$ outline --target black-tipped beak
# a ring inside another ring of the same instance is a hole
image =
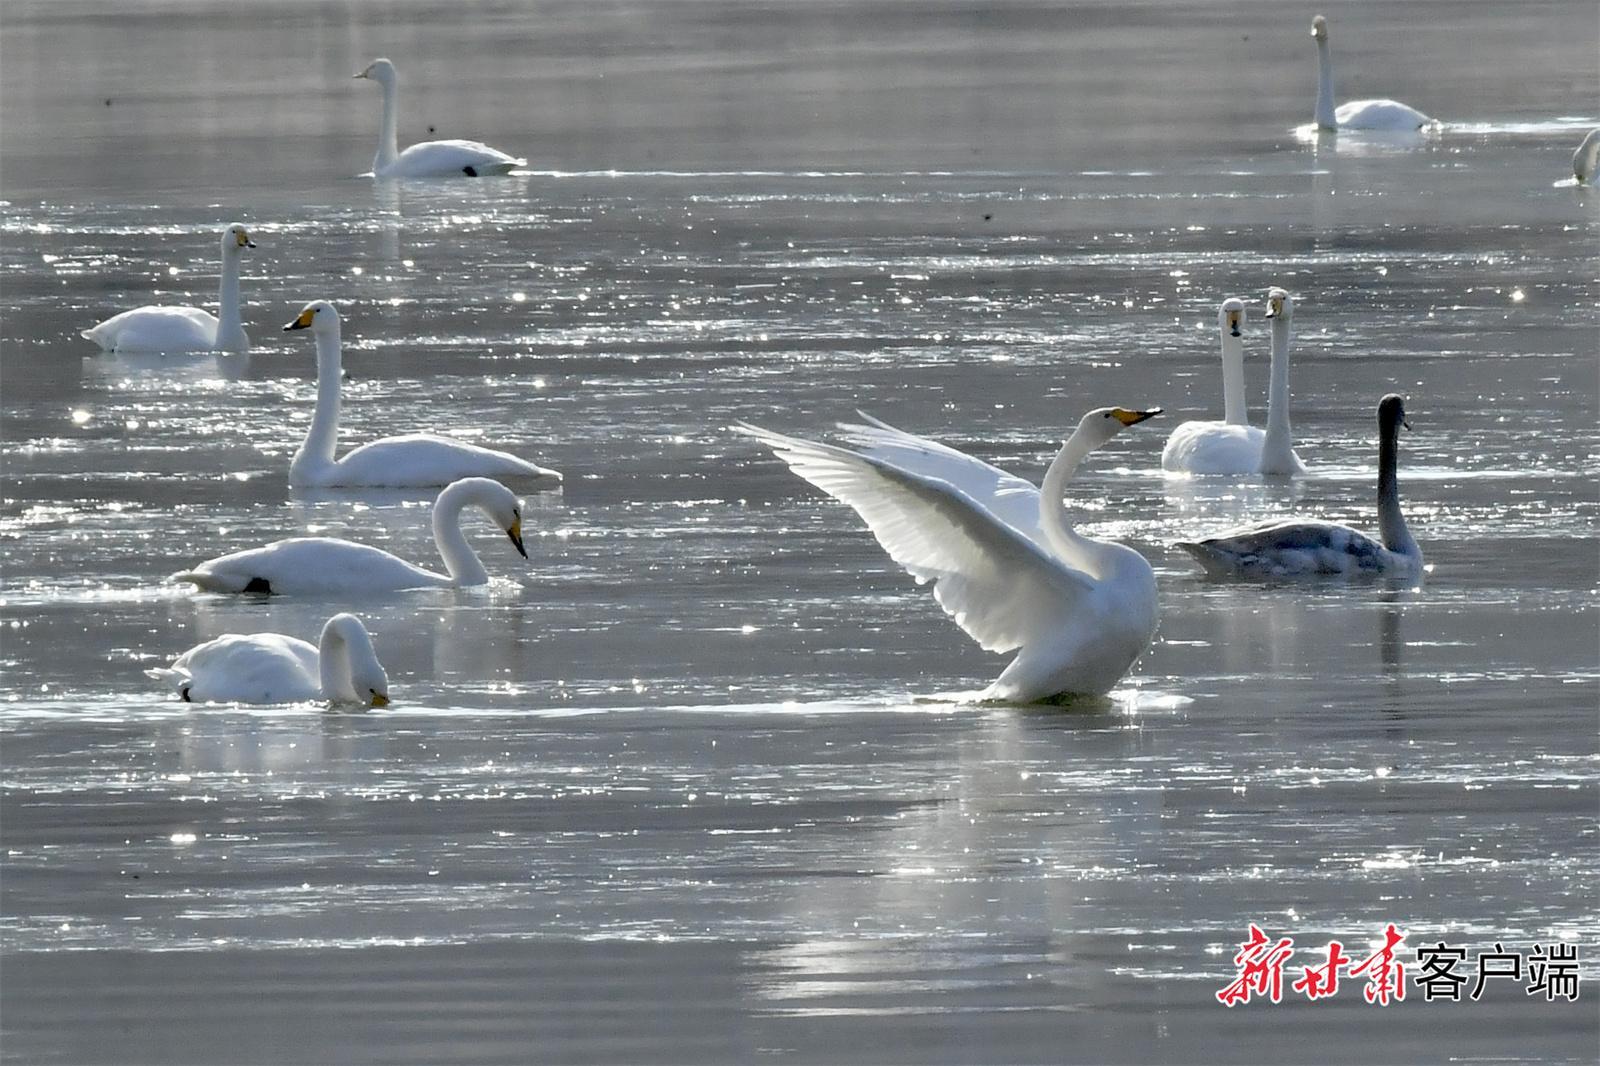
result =
[[[303,329],[308,327],[309,323],[302,322],[299,318],[282,327],[282,331],[287,332]]]
[[[528,554],[525,548],[520,532],[520,522],[507,531],[508,536],[519,553],[525,560],[528,559]]]
[[[253,249],[257,248],[257,244],[253,240],[247,239],[244,246],[247,248]]]
[[[1117,408],[1112,411],[1113,416],[1125,426],[1135,425],[1162,413],[1162,408],[1156,407],[1150,409],[1137,411],[1127,409]]]
[[[1401,425],[1409,431],[1413,428],[1409,420],[1406,416],[1402,415],[1401,421]]]
[[[1242,336],[1241,330],[1238,324],[1234,324],[1231,328],[1231,336],[1237,338]]]

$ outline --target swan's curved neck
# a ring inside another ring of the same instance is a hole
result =
[[[1235,335],[1224,325],[1221,342],[1222,354],[1224,402],[1225,406],[1224,417],[1227,424],[1243,426],[1248,425],[1248,415],[1244,376],[1244,359],[1242,338]]]
[[[231,232],[224,238],[218,306],[218,323],[216,347],[227,350],[242,351],[248,347],[242,325],[240,302],[240,287],[241,255],[235,239]]]
[[[1064,562],[1097,578],[1104,577],[1109,565],[1104,555],[1112,546],[1078,534],[1072,526],[1066,507],[1065,488],[1084,458],[1102,442],[1091,440],[1081,425],[1065,443],[1045,473],[1040,491],[1040,517],[1041,529],[1051,547]]]
[[[374,174],[380,174],[393,165],[398,157],[397,131],[398,89],[397,78],[392,77],[380,83],[383,91],[383,117],[378,147],[373,166]]]
[[[1575,153],[1573,162],[1575,179],[1581,183],[1591,182],[1596,176],[1597,163],[1600,163],[1600,129],[1594,129],[1587,135]]]
[[[331,619],[323,629],[319,643],[319,667],[321,694],[324,699],[338,701],[353,701],[357,699],[354,687],[351,657],[352,649],[343,628]]]
[[[1335,112],[1333,84],[1329,41],[1325,40],[1318,40],[1319,76],[1315,115],[1315,125],[1324,130],[1334,130],[1338,127]]]
[[[456,585],[478,585],[488,583],[489,575],[461,530],[461,513],[465,506],[477,502],[472,486],[457,483],[448,487],[439,495],[432,513],[432,525],[436,544],[450,578]]]
[[[1260,472],[1264,474],[1293,474],[1295,464],[1289,408],[1289,352],[1290,322],[1288,316],[1279,315],[1272,318],[1268,417],[1261,453]]]
[[[332,329],[317,331],[314,335],[317,363],[317,399],[310,426],[306,436],[291,462],[290,473],[291,483],[303,479],[315,471],[334,464],[341,405],[341,389],[342,367],[340,330],[336,322]]]
[[[1379,534],[1386,549],[1397,554],[1410,555],[1420,554],[1420,550],[1410,534],[1400,506],[1397,480],[1398,436],[1398,422],[1381,427],[1379,455],[1378,504]]]

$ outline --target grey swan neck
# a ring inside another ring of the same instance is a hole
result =
[[[1420,550],[1409,531],[1400,506],[1398,487],[1398,421],[1380,427],[1378,494],[1378,510],[1379,534],[1385,548],[1396,554],[1420,557]]]
[[[1271,354],[1268,417],[1261,453],[1260,473],[1269,475],[1292,474],[1296,469],[1292,443],[1292,429],[1289,410],[1289,362],[1290,320],[1288,315],[1273,316],[1271,328]]]

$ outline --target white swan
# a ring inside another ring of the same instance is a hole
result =
[[[420,142],[399,151],[397,145],[398,80],[395,65],[386,58],[378,58],[352,77],[377,81],[383,89],[384,110],[378,148],[371,173],[378,178],[418,178],[504,174],[516,167],[526,165],[526,160],[516,158],[480,142],[461,140],[443,140]]]
[[[1027,703],[1066,695],[1100,695],[1110,690],[1151,642],[1157,619],[1157,593],[1153,570],[1139,553],[1122,545],[1083,537],[1071,527],[1064,499],[1065,484],[1083,459],[1122,429],[1160,413],[1104,407],[1087,413],[1049,466],[1041,490],[984,463],[937,444],[919,452],[915,438],[884,426],[856,427],[854,432],[883,435],[881,447],[950,474],[949,479],[864,452],[798,439],[743,424],[737,428],[766,444],[797,474],[856,510],[891,557],[922,583],[933,581],[936,601],[986,651],[1019,653],[984,693],[985,698]],[[1012,512],[1031,510],[1031,529],[1011,524],[994,504],[1003,496]]]
[[[1217,577],[1275,577],[1308,574],[1356,574],[1365,573],[1420,574],[1423,562],[1420,548],[1410,534],[1400,508],[1397,478],[1397,439],[1400,426],[1409,427],[1402,397],[1389,393],[1378,404],[1379,441],[1378,515],[1380,543],[1346,525],[1314,520],[1279,521],[1227,531],[1196,542],[1178,542],[1177,546],[1190,554],[1208,574]]]
[[[1266,429],[1262,439],[1258,473],[1270,476],[1297,476],[1305,473],[1305,466],[1293,449],[1289,392],[1289,350],[1294,302],[1287,291],[1279,287],[1271,287],[1268,292],[1268,309],[1265,316],[1270,320],[1271,350],[1269,376],[1269,399]]]
[[[1227,298],[1219,311],[1223,373],[1224,421],[1190,421],[1182,423],[1171,432],[1162,454],[1162,467],[1165,472],[1210,475],[1238,475],[1259,473],[1264,431],[1249,425],[1244,382],[1244,360],[1241,327],[1245,316],[1245,304],[1237,298]]]
[[[317,357],[317,401],[308,433],[290,463],[289,484],[298,487],[429,487],[445,485],[464,477],[494,477],[551,486],[561,483],[562,474],[503,452],[431,434],[411,434],[385,438],[357,447],[337,461],[335,455],[340,412],[342,376],[340,318],[333,305],[325,301],[310,302],[283,330],[312,329]]]
[[[1414,108],[1390,99],[1351,100],[1335,108],[1327,19],[1321,14],[1314,16],[1310,33],[1317,43],[1319,59],[1319,81],[1315,112],[1315,125],[1326,132],[1342,129],[1380,131],[1414,131],[1434,124],[1435,120]]]
[[[170,684],[184,702],[292,703],[318,699],[383,708],[390,703],[387,675],[374,650],[369,634],[357,617],[343,612],[330,618],[323,628],[318,646],[278,633],[229,634],[192,647],[166,668],[146,670],[147,675]]]
[[[1574,180],[1579,184],[1588,184],[1592,182],[1597,173],[1597,162],[1600,162],[1600,127],[1589,132],[1573,155]]]
[[[257,247],[244,225],[233,223],[224,230],[221,240],[221,278],[217,318],[196,307],[150,305],[123,312],[81,332],[81,336],[95,342],[103,351],[184,352],[220,351],[242,353],[249,349],[248,336],[242,327],[239,296],[241,250]]]
[[[449,485],[439,494],[432,512],[433,537],[447,572],[442,574],[418,567],[380,549],[338,538],[316,537],[293,538],[207,560],[191,570],[175,573],[174,580],[189,581],[205,591],[229,593],[359,595],[431,587],[462,587],[486,584],[490,576],[461,531],[461,512],[467,505],[476,505],[507,535],[524,559],[528,558],[521,536],[520,504],[512,492],[498,482],[483,478],[466,478]]]

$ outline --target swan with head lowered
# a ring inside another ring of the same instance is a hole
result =
[[[105,352],[200,352],[217,351],[240,353],[248,351],[249,339],[242,326],[239,290],[242,251],[257,247],[247,230],[242,224],[234,223],[225,228],[221,240],[221,275],[218,315],[214,316],[197,307],[150,305],[123,312],[81,332],[81,336],[94,342]]]
[[[1323,15],[1317,14],[1313,19],[1310,33],[1317,43],[1319,62],[1319,80],[1315,111],[1315,125],[1322,131],[1356,130],[1404,132],[1435,125],[1435,120],[1414,108],[1390,99],[1375,99],[1350,101],[1335,107],[1328,23]]]
[[[317,358],[317,402],[307,435],[291,461],[288,480],[294,487],[384,487],[393,488],[441,486],[464,477],[492,477],[549,487],[560,484],[561,474],[504,452],[430,434],[409,434],[380,439],[353,449],[340,460],[335,457],[341,402],[342,361],[340,316],[332,304],[323,300],[307,304],[297,317],[284,327],[285,331],[312,329]]]
[[[484,478],[467,478],[449,485],[439,495],[432,510],[432,535],[447,572],[440,573],[421,568],[380,549],[336,537],[303,537],[280,540],[264,546],[214,558],[172,576],[176,580],[187,581],[209,592],[308,595],[364,595],[414,589],[479,586],[489,582],[489,574],[461,530],[462,509],[475,505],[507,534],[520,555],[527,557],[521,534],[521,505],[513,493],[498,482]]]
[[[1165,472],[1204,475],[1245,475],[1259,473],[1264,431],[1249,425],[1245,390],[1242,327],[1245,317],[1245,305],[1240,299],[1231,297],[1223,302],[1219,311],[1224,405],[1224,419],[1220,421],[1188,421],[1180,424],[1170,434],[1162,454],[1162,467]]]
[[[1212,577],[1266,578],[1321,574],[1345,575],[1386,573],[1407,576],[1421,574],[1423,562],[1420,548],[1410,534],[1400,507],[1397,478],[1398,433],[1401,426],[1409,427],[1402,397],[1389,393],[1378,405],[1379,451],[1378,498],[1378,541],[1348,526],[1324,521],[1293,519],[1230,530],[1195,542],[1177,542],[1177,546],[1187,552]]]
[[[318,645],[277,633],[228,634],[192,647],[167,667],[145,671],[150,677],[168,683],[184,702],[294,703],[320,699],[333,703],[385,708],[390,702],[387,674],[377,657],[369,633],[355,615],[343,613],[332,616],[323,627]]]
[[[1589,132],[1574,153],[1572,162],[1575,182],[1579,184],[1589,184],[1593,182],[1600,162],[1600,127]]]
[[[383,116],[377,152],[373,162],[372,174],[379,178],[430,178],[460,176],[475,177],[506,173],[526,162],[480,142],[463,140],[441,140],[420,142],[400,151],[397,144],[398,75],[394,64],[386,58],[378,58],[352,77],[376,81],[383,90]]]
[[[1160,412],[1101,407],[1086,414],[1047,469],[1040,488],[960,452],[877,423],[846,428],[860,450],[807,441],[740,423],[738,428],[766,445],[800,477],[855,509],[890,556],[921,583],[932,582],[935,601],[985,650],[1018,654],[984,693],[984,698],[1024,703],[1071,696],[1102,695],[1112,689],[1149,645],[1157,622],[1157,593],[1153,570],[1137,550],[1077,534],[1070,522],[1064,497],[1066,484],[1085,457],[1124,429]]]

